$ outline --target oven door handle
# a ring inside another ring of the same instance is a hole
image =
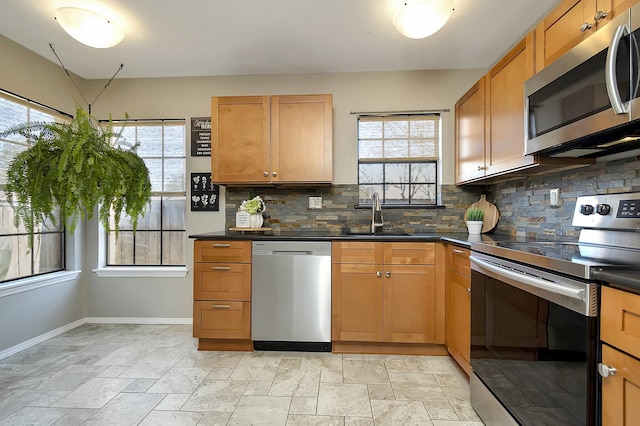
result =
[[[502,268],[491,263],[480,259],[472,255],[470,259],[472,263],[475,263],[483,268],[496,274],[539,289],[558,294],[582,301],[585,301],[585,290],[572,288],[561,285],[536,277],[516,272],[508,269]]]

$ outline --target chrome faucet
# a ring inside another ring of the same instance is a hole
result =
[[[375,234],[376,230],[381,230],[383,226],[383,221],[382,210],[378,193],[374,192],[371,198],[372,209],[371,226],[371,234]]]

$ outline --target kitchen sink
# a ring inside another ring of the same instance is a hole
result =
[[[354,231],[348,230],[345,235],[362,236],[409,236],[413,235],[400,230],[388,230],[376,231],[374,234],[369,231]]]

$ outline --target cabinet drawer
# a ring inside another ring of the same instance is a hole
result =
[[[636,357],[640,357],[640,295],[633,294],[602,285],[601,318],[601,339],[606,342]]]
[[[220,300],[249,301],[251,298],[251,264],[243,263],[194,263],[194,299],[199,300]]]
[[[196,240],[194,243],[194,262],[228,262],[251,263],[251,241],[212,241]]]
[[[449,268],[467,276],[470,276],[470,260],[469,262],[470,251],[469,249],[453,245],[447,245],[447,256],[449,260]]]
[[[415,243],[394,242],[390,243],[384,243],[384,264],[403,265],[434,264],[435,256],[435,243]]]
[[[193,316],[193,325],[194,337],[205,338],[232,339],[250,339],[250,325],[251,303],[247,302],[211,301],[194,301]]]
[[[341,241],[332,243],[332,263],[346,263],[369,264],[379,264],[383,263],[383,258],[384,252],[383,247],[383,243],[377,242],[356,242]]]

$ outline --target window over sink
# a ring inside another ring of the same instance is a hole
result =
[[[401,206],[436,205],[438,198],[438,171],[440,156],[441,122],[439,113],[421,114],[358,115],[358,171],[359,205],[370,204],[373,193],[377,192],[383,205],[390,206]]]

